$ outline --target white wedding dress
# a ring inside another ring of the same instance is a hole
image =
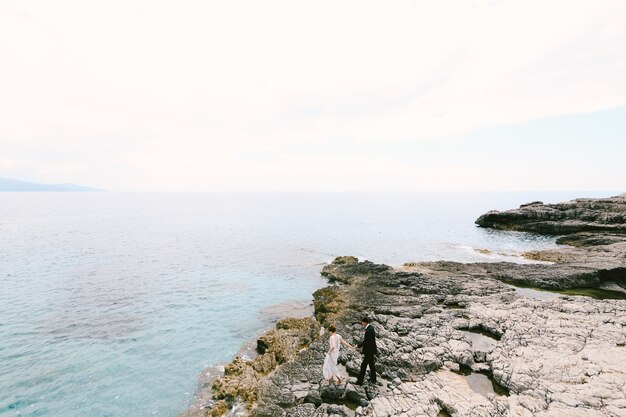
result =
[[[337,367],[337,362],[342,339],[340,335],[336,334],[330,336],[329,341],[330,346],[329,351],[326,356],[323,367],[323,373],[324,379],[329,380],[332,378],[340,379],[339,371]],[[334,346],[334,350],[330,351]]]

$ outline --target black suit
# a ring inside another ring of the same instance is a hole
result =
[[[364,379],[367,367],[369,364],[370,372],[370,381],[376,382],[375,355],[377,355],[376,336],[375,331],[372,325],[370,323],[365,329],[364,340],[357,345],[362,348],[362,350],[364,357],[361,365],[360,374],[357,383],[361,385]]]

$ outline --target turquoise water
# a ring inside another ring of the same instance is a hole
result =
[[[472,222],[488,209],[507,209],[532,200],[554,202],[581,196],[574,193],[456,193],[373,194],[363,193],[264,194],[22,193],[0,193],[0,416],[112,416],[176,416],[191,403],[201,370],[213,364],[230,360],[244,342],[254,337],[269,321],[260,313],[263,308],[289,300],[310,300],[312,291],[325,284],[318,274],[322,264],[339,255],[350,254],[395,265],[408,261],[447,259],[461,261],[516,260],[518,252],[555,246],[553,239],[478,229]],[[585,193],[585,196],[607,196],[611,193]],[[491,254],[479,254],[475,249],[489,249]]]

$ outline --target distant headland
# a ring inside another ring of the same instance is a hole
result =
[[[106,191],[102,190],[69,183],[65,184],[43,184],[5,178],[0,178],[0,192],[25,192],[34,191],[57,192],[85,192]]]

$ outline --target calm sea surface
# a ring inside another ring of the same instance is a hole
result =
[[[478,229],[472,222],[486,210],[512,208],[533,200],[556,202],[582,196],[581,193],[305,193],[209,193],[205,194],[113,193],[0,193],[0,416],[116,417],[176,416],[191,403],[201,371],[209,365],[230,360],[244,342],[254,337],[269,321],[261,312],[266,307],[291,300],[309,300],[313,291],[325,284],[318,274],[323,263],[346,254],[393,265],[411,261],[447,259],[461,261],[517,260],[521,251],[555,246],[553,239]],[[587,193],[583,196],[604,197],[612,193]],[[489,249],[493,254],[480,254],[476,249]]]

